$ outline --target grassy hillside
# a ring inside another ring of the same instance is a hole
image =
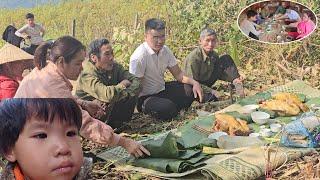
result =
[[[304,79],[310,82],[315,86],[320,87],[319,78],[320,64],[319,66],[320,52],[320,34],[318,29],[307,39],[302,42],[297,42],[286,45],[271,45],[248,40],[239,30],[236,24],[237,17],[242,8],[255,1],[235,0],[89,0],[69,0],[54,6],[47,5],[31,9],[5,10],[0,10],[0,30],[3,31],[6,26],[11,23],[15,23],[16,27],[21,27],[24,23],[24,15],[28,12],[33,12],[36,16],[36,21],[42,24],[47,30],[45,39],[53,39],[66,34],[70,34],[71,21],[76,18],[76,37],[87,45],[92,39],[100,37],[107,37],[113,41],[117,59],[127,67],[130,55],[133,51],[143,40],[143,24],[146,19],[153,17],[159,17],[166,20],[168,37],[167,42],[181,63],[185,57],[197,44],[200,29],[207,25],[217,30],[219,35],[220,45],[218,49],[219,54],[227,53],[231,54],[237,64],[241,66],[241,71],[249,79],[256,83],[261,82],[266,82],[266,79],[282,83],[288,80],[297,79]],[[320,0],[303,0],[299,2],[309,7],[319,15]]]
[[[76,18],[77,26],[76,36],[85,43],[88,43],[92,38],[103,36],[110,36],[113,30],[113,27],[119,27],[123,26],[128,27],[133,27],[135,15],[139,12],[140,18],[145,19],[146,16],[151,17],[164,12],[164,9],[161,5],[153,6],[161,1],[149,0],[133,0],[129,1],[125,0],[108,1],[102,0],[95,0],[91,1],[85,0],[69,0],[54,6],[47,5],[29,9],[7,10],[0,10],[0,16],[1,20],[0,25],[1,30],[7,25],[14,22],[16,26],[20,27],[25,24],[24,16],[27,12],[31,12],[35,14],[37,22],[41,23],[46,28],[47,32],[46,39],[56,38],[62,35],[69,34],[72,20]]]

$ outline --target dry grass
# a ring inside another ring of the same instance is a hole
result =
[[[137,45],[143,41],[143,22],[149,17],[159,17],[167,21],[168,45],[177,57],[181,65],[185,57],[197,44],[198,31],[205,23],[217,30],[220,41],[218,49],[219,54],[230,53],[230,49],[237,49],[238,63],[241,74],[245,77],[245,90],[248,95],[297,79],[304,80],[314,87],[320,89],[320,33],[318,29],[308,38],[301,42],[297,42],[286,45],[274,45],[264,44],[246,39],[239,30],[232,27],[236,24],[237,13],[250,1],[238,0],[228,0],[213,4],[212,1],[191,1],[196,3],[190,3],[191,0],[168,1],[142,0],[119,1],[103,0],[82,1],[74,0],[54,7],[47,6],[33,9],[21,9],[14,11],[0,10],[0,30],[4,30],[7,25],[13,22],[19,27],[24,24],[23,15],[30,10],[36,14],[36,20],[44,25],[47,30],[46,39],[56,38],[62,35],[70,34],[70,24],[73,18],[77,19],[77,25],[78,29],[76,35],[84,44],[88,44],[92,39],[99,37],[106,37],[113,40],[117,59],[126,67],[128,67],[128,58]],[[197,115],[195,111],[199,108],[208,111],[218,110],[210,105],[201,105],[194,103],[192,108],[184,112],[172,121],[168,122],[160,122],[147,116],[139,114],[135,115],[132,121],[121,130],[128,136],[138,139],[149,134],[169,130],[180,126]],[[309,161],[301,159],[284,167],[278,172],[274,172],[275,177],[279,178],[285,174],[286,178],[310,179],[307,177],[319,177],[319,164],[318,155],[309,156],[317,161]],[[143,177],[138,173],[118,172],[109,167],[102,161],[97,161],[92,175],[94,179],[153,179],[149,177]],[[105,148],[88,141],[83,141],[83,149],[94,154],[101,151]],[[319,0],[309,1],[300,2],[315,10],[319,19]],[[218,89],[228,94],[222,84]],[[134,16],[139,15],[136,22]],[[236,41],[232,45],[231,40]],[[172,79],[168,75],[166,79]],[[0,41],[0,46],[4,43]]]

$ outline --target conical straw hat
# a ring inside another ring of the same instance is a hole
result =
[[[27,53],[21,49],[9,43],[6,43],[0,50],[0,65],[5,63],[17,61],[27,60],[31,60],[35,57],[34,56]]]

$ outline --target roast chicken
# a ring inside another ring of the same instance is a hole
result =
[[[261,108],[277,112],[280,116],[294,116],[299,114],[301,112],[299,111],[305,112],[309,111],[309,109],[306,105],[301,102],[297,95],[290,93],[278,93],[274,95],[272,100],[268,100],[264,102],[260,105]]]
[[[233,116],[225,114],[216,114],[215,117],[215,121],[213,125],[213,130],[216,131],[222,131],[227,133],[232,136],[248,136],[249,133],[250,135],[250,130],[248,126],[246,121],[242,120],[238,119],[240,120],[235,119]]]

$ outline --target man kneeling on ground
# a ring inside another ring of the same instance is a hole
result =
[[[112,46],[107,39],[97,39],[90,43],[88,54],[90,59],[83,62],[83,70],[80,75],[76,92],[76,95],[82,99],[91,101],[96,100],[106,104],[106,115],[99,119],[104,121],[112,127],[117,128],[121,127],[124,122],[130,121],[134,110],[140,86],[139,80],[127,71],[119,63],[115,62]]]
[[[204,102],[215,100],[218,100],[218,95],[216,91],[211,88],[217,80],[221,80],[231,82],[235,86],[237,94],[242,97],[244,96],[243,86],[242,83],[242,79],[239,74],[236,66],[233,60],[230,55],[224,55],[220,57],[218,55],[214,50],[216,46],[217,40],[217,36],[215,31],[211,29],[207,28],[200,33],[200,41],[199,39],[200,46],[193,50],[186,58],[184,62],[184,69],[186,74],[201,83],[202,87],[204,91]]]
[[[188,108],[196,98],[201,102],[202,100],[202,90],[199,83],[193,79],[184,75],[177,63],[176,59],[170,49],[165,44],[166,37],[165,32],[165,25],[163,21],[158,19],[152,19],[146,20],[145,27],[145,42],[143,43],[135,50],[130,59],[130,64],[129,71],[136,76],[141,79],[142,85],[142,89],[139,95],[138,104],[137,106],[139,111],[153,115],[157,118],[163,120],[168,120],[176,116],[181,109]],[[165,82],[164,78],[164,74],[167,68],[177,81]]]

